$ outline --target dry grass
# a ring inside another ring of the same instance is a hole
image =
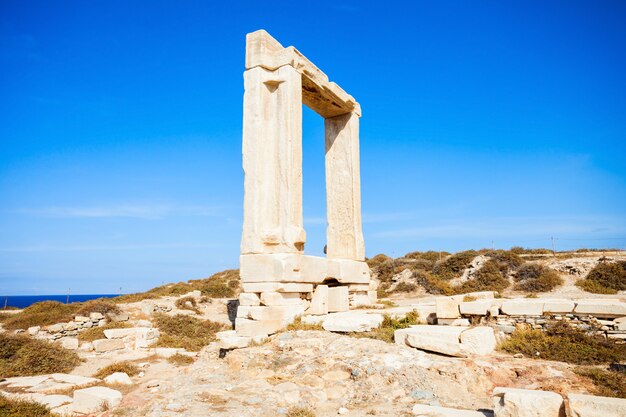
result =
[[[125,373],[130,376],[135,376],[140,372],[140,368],[135,364],[131,362],[127,361],[123,361],[119,362],[116,362],[101,369],[92,376],[96,378],[102,379],[116,372],[121,372]]]
[[[303,323],[301,317],[299,316],[297,317],[296,317],[294,321],[288,325],[285,329],[286,331],[309,330],[323,330],[322,324],[321,323],[315,324],[309,324]]]
[[[119,303],[125,303],[138,302],[147,299],[153,299],[166,296],[179,296],[195,290],[200,290],[203,296],[214,298],[225,298],[237,296],[240,290],[239,270],[226,270],[217,273],[208,278],[199,280],[193,280],[173,284],[169,284],[154,288],[142,293],[127,294],[111,299]]]
[[[461,275],[475,257],[480,254],[476,251],[472,250],[459,252],[449,256],[443,260],[436,263],[432,271],[433,274],[442,279],[449,280],[457,277]]]
[[[458,287],[454,287],[454,293],[461,294],[480,291],[496,291],[501,292],[509,286],[510,284],[507,278],[507,275],[511,267],[507,262],[503,262],[495,259],[491,259],[483,264],[482,268],[475,273],[473,279],[466,281]]]
[[[602,336],[588,333],[576,328],[574,328],[563,322],[557,322],[550,325],[545,331],[537,329],[518,329],[506,340],[498,348],[511,354],[520,353],[532,358],[558,361],[581,365],[591,365],[611,363],[626,360],[626,350],[623,345],[612,339],[607,339]]]
[[[384,341],[388,343],[394,343],[394,334],[395,330],[402,329],[418,323],[419,315],[416,311],[408,312],[404,318],[398,319],[392,317],[388,315],[384,315],[383,322],[379,327],[368,332],[362,332],[348,333],[348,335],[357,338],[369,338]]]
[[[316,417],[316,416],[313,410],[309,408],[294,406],[295,407],[290,407],[287,411],[285,417]]]
[[[132,327],[129,323],[123,322],[110,322],[103,326],[97,326],[81,331],[78,335],[78,340],[85,342],[92,342],[92,341],[105,338],[104,330],[111,329],[124,328],[128,328]]]
[[[0,395],[0,417],[53,417],[53,415],[47,407],[38,403],[22,400],[10,399],[4,396]]]
[[[168,358],[167,357],[168,363],[169,362],[177,366],[184,366],[189,365],[195,362],[195,359],[192,357],[178,353],[174,355],[173,355]]]
[[[76,367],[81,361],[77,354],[72,351],[64,349],[60,347],[41,340],[31,338],[27,336],[10,335],[6,333],[0,333],[0,377],[27,376],[54,373],[67,373]]]
[[[211,342],[215,340],[215,333],[227,329],[224,324],[207,320],[203,320],[193,317],[181,314],[173,316],[169,316],[162,314],[158,314],[154,316],[155,325],[162,333],[156,345],[162,347],[183,348],[189,351],[198,351]]]
[[[175,301],[175,306],[180,309],[189,310],[195,312],[196,314],[200,314],[200,310],[198,309],[196,300],[192,297],[184,297],[179,299]]]
[[[619,291],[626,290],[626,261],[614,262],[615,263],[607,262],[601,259],[600,263],[589,272],[585,279],[577,282],[576,285],[588,292],[604,294],[614,294]]]
[[[593,393],[595,395],[609,397],[626,398],[626,374],[622,372],[590,367],[578,367],[573,371],[581,376],[588,378],[594,383],[595,389]]]

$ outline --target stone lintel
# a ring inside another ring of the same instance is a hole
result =
[[[259,30],[246,35],[246,71],[259,66],[269,70],[275,70],[286,65],[292,66],[302,77],[302,100],[304,104],[325,118],[333,117],[348,113],[354,113],[361,117],[361,111],[359,103],[334,82],[329,81],[328,76],[324,73],[293,46],[285,48],[275,39],[264,30]]]

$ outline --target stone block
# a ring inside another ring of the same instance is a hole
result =
[[[482,300],[478,300],[467,302],[460,302],[459,307],[460,313],[463,315],[481,315],[483,316],[487,314],[492,306],[492,299],[484,299]]]
[[[546,391],[496,387],[493,392],[494,413],[494,417],[565,417],[564,402],[562,396],[556,393]]]
[[[567,394],[568,401],[569,417],[624,417],[626,414],[626,399],[620,398],[614,398],[597,396],[578,394]]]
[[[506,300],[502,303],[502,307],[500,309],[503,314],[510,315],[532,315],[539,316],[543,314],[543,308],[544,302],[540,299],[512,299],[510,300]]]
[[[440,297],[436,299],[436,315],[439,320],[441,318],[448,319],[460,318],[459,303],[451,297]]]
[[[63,348],[71,350],[75,350],[78,349],[79,345],[79,341],[77,338],[71,337],[65,337],[60,339],[59,338],[60,343]]]
[[[462,326],[466,327],[470,326],[470,322],[468,319],[460,318],[453,319],[437,318],[437,324],[439,325],[452,326]]]
[[[329,313],[328,306],[329,289],[327,285],[318,285],[313,293],[311,301],[311,305],[307,312],[308,314],[315,315],[324,315]]]
[[[301,316],[304,312],[305,307],[302,304],[298,305],[276,306],[251,306],[249,312],[249,317],[254,320],[265,321],[280,320],[283,327],[294,321],[295,317]]]
[[[575,303],[571,300],[563,299],[541,299],[544,303],[543,310],[544,313],[565,314],[573,313],[575,307]]]
[[[371,304],[367,291],[353,292],[349,292],[349,306],[352,308],[356,308],[360,306],[367,306]]]
[[[616,299],[586,299],[582,300],[577,300],[575,310],[574,308],[574,313],[579,314],[586,314],[601,318],[612,318],[626,316],[626,303]]]
[[[252,307],[259,307],[257,306],[251,306],[239,305],[237,308],[237,312],[236,317],[241,318],[251,318],[250,315],[250,311]]]
[[[378,294],[376,290],[368,290],[367,293],[369,301],[369,304],[372,305],[376,304],[378,302],[378,298],[377,296]]]
[[[296,254],[246,254],[240,256],[240,278],[242,283],[263,282],[301,282],[301,277],[300,271],[302,268],[302,255]]]
[[[40,326],[32,326],[27,329],[28,334],[32,336],[34,336],[38,334],[41,328]]]
[[[89,319],[92,321],[96,321],[96,322],[102,319],[104,319],[104,315],[98,312],[93,312],[89,314]]]
[[[122,339],[101,339],[93,341],[94,350],[97,352],[107,352],[126,348],[124,342]]]
[[[103,404],[108,408],[113,408],[119,404],[122,399],[122,395],[119,391],[104,387],[91,387],[74,391],[72,407],[73,412],[85,414],[97,413],[103,411]]]
[[[464,350],[470,353],[480,355],[487,355],[491,353],[495,350],[497,343],[493,329],[493,328],[486,326],[480,326],[471,328],[461,333],[460,337],[461,345],[463,346]]]
[[[328,288],[328,312],[337,312],[348,311],[349,309],[348,286],[340,286],[338,287],[332,287]]]
[[[114,373],[104,378],[104,381],[108,384],[113,384],[132,385],[133,383],[130,377],[126,373],[122,372],[114,372]]]
[[[343,284],[369,284],[370,280],[370,273],[368,265],[362,261],[357,261],[346,259],[328,259],[328,277],[338,279],[336,280]]]
[[[239,305],[242,306],[256,306],[260,305],[260,300],[259,296],[255,293],[248,293],[244,292],[239,294]]]
[[[124,338],[128,336],[134,336],[136,332],[137,328],[116,328],[114,329],[108,329],[104,330],[104,334],[107,339],[120,339]]]
[[[469,328],[468,327],[456,326],[423,325],[413,325],[408,328],[397,330],[394,333],[394,339],[397,344],[404,345],[406,337],[411,334],[421,337],[426,337],[444,340],[449,343],[460,343],[460,334]]]
[[[63,330],[63,324],[61,323],[56,323],[58,324],[54,324],[47,327],[47,331],[50,333],[57,333]]]
[[[244,348],[248,346],[252,339],[251,337],[239,336],[235,330],[216,332],[216,338],[219,340],[221,349],[231,349]]]
[[[451,342],[445,339],[414,334],[415,333],[408,333],[405,340],[407,345],[422,350],[439,353],[450,356],[461,357],[466,357],[467,353],[459,342]]]
[[[273,292],[262,292],[260,298],[262,305],[269,306],[296,305],[302,304],[302,300],[299,293]]]
[[[339,313],[329,314],[323,321],[322,325],[325,330],[335,332],[362,332],[369,331],[380,326],[383,320],[383,315],[374,313],[373,314],[356,312],[345,312]]]
[[[235,318],[235,328],[238,336],[249,337],[267,337],[267,335],[274,333],[282,328],[282,323],[278,320],[270,322],[266,321],[260,321],[242,318]]]
[[[490,415],[479,411],[455,409],[451,408],[427,405],[423,404],[415,404],[412,409],[412,414],[419,417],[485,417]]]
[[[74,317],[74,321],[78,323],[82,323],[90,321],[90,318],[85,316],[78,315]]]
[[[146,348],[150,346],[156,342],[160,336],[160,332],[158,329],[154,328],[140,327],[142,328],[135,328],[135,348]]]
[[[303,283],[285,283],[263,282],[253,283],[241,283],[242,288],[245,293],[252,293],[275,292],[294,292],[305,293],[313,291],[313,284]]]

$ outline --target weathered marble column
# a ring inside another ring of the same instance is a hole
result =
[[[359,143],[359,116],[354,112],[325,119],[326,174],[327,218],[327,258],[335,258],[357,260],[364,260],[364,242],[362,230],[360,180]]]
[[[303,226],[302,195],[302,76],[291,66],[285,65],[272,71],[259,66],[247,70],[244,74],[243,164],[245,174],[244,187],[244,215],[241,254],[302,253],[306,237]]]

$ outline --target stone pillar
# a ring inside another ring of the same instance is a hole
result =
[[[244,186],[244,217],[241,247],[241,254],[302,253],[306,237],[303,225],[302,202],[302,91],[301,75],[292,66],[286,65],[274,70],[269,70],[259,66],[245,71],[244,77],[243,165],[245,175]]]
[[[359,116],[353,112],[325,119],[326,171],[327,217],[327,258],[335,258],[357,260],[364,261],[364,243],[362,230],[360,184],[359,141]]]

